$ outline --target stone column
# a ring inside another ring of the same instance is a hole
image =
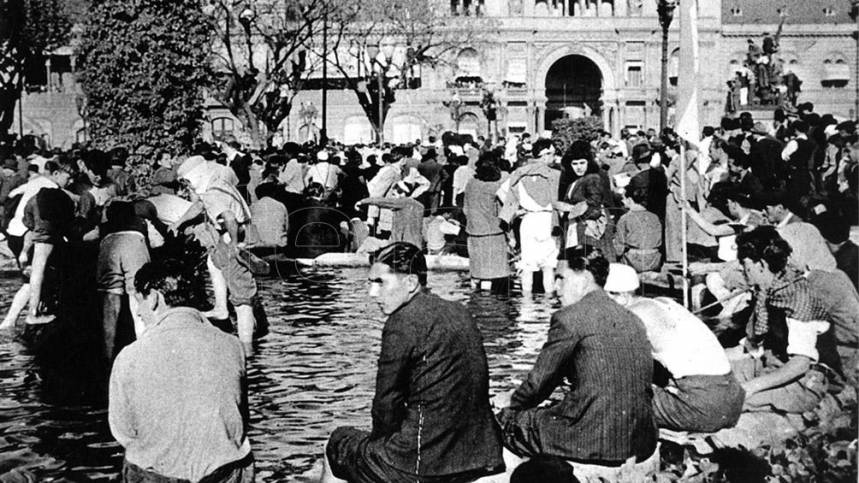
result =
[[[614,17],[625,17],[628,15],[627,6],[627,0],[614,0]]]
[[[545,106],[538,104],[535,107],[535,117],[536,115],[535,124],[535,138],[540,137],[545,129]]]

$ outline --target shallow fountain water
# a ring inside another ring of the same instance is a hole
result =
[[[250,437],[257,462],[258,481],[286,481],[308,470],[321,453],[323,443],[334,428],[343,425],[368,427],[383,316],[368,295],[365,269],[326,269],[309,271],[290,277],[260,281],[271,332],[260,342],[248,365],[250,416]],[[36,343],[21,335],[0,334],[0,475],[15,468],[30,473],[39,481],[106,481],[117,475],[122,459],[122,450],[108,432],[104,378],[92,362],[92,338],[83,337],[79,343],[67,344],[68,336],[44,337]],[[533,301],[471,292],[462,273],[430,273],[428,286],[440,296],[466,304],[474,315],[482,332],[490,368],[491,394],[513,389],[532,365],[546,336],[549,317],[556,303],[538,296]],[[0,305],[5,311],[19,282],[16,278],[0,279]]]

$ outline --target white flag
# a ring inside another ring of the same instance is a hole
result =
[[[675,130],[680,137],[692,143],[697,144],[700,136],[700,106],[701,102],[699,84],[699,49],[697,23],[698,0],[679,0],[680,42],[678,78],[678,94],[676,108],[676,123]]]

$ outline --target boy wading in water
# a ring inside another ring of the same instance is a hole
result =
[[[239,237],[251,220],[249,208],[237,190],[231,185],[213,177],[212,172],[202,157],[191,157],[179,167],[178,178],[188,181],[192,204],[184,215],[171,226],[171,230],[176,231],[186,223],[204,214],[205,221],[194,227],[194,236],[209,252],[207,263],[211,277],[215,299],[215,308],[204,315],[211,319],[228,319],[227,296],[235,308],[237,317],[238,335],[249,355],[252,351],[252,344],[255,322],[252,303],[257,293],[256,283],[248,266],[239,256]]]

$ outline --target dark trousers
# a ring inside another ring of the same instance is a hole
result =
[[[665,388],[655,387],[653,401],[654,417],[658,427],[679,431],[713,432],[735,425],[741,413],[745,396],[744,390],[731,373],[720,376],[689,376],[678,379],[671,385]]]

